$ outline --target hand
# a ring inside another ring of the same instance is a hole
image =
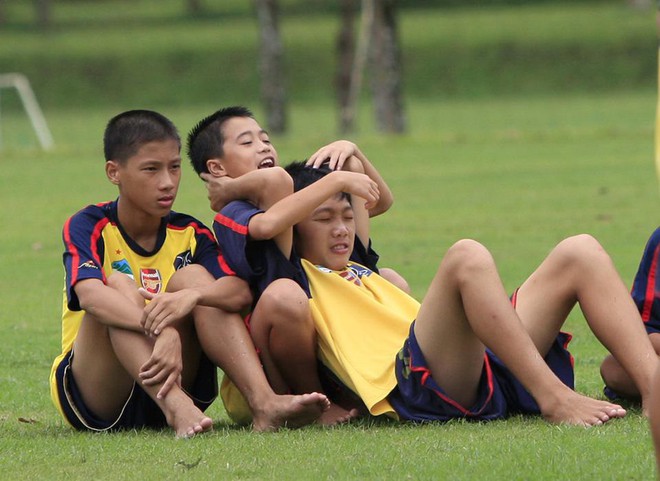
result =
[[[342,191],[360,197],[365,200],[365,208],[369,209],[377,204],[380,197],[379,185],[367,175],[359,173],[344,171],[336,171],[328,175],[341,176],[341,180],[343,184]]]
[[[339,140],[322,147],[311,156],[306,163],[307,166],[311,166],[317,168],[327,162],[327,166],[332,170],[343,170],[344,162],[350,157],[355,155],[359,152],[357,146],[352,142],[345,140]]]
[[[233,179],[225,175],[221,176],[215,176],[208,173],[201,173],[200,176],[204,181],[207,189],[208,198],[210,202],[211,209],[216,212],[220,212],[225,205],[234,199],[227,199],[224,195],[227,189],[223,188]]]
[[[175,292],[166,292],[155,295],[150,293],[141,287],[138,291],[146,299],[150,301],[144,308],[141,323],[146,335],[157,336],[162,332],[165,327],[171,326],[178,321],[190,314],[199,301],[199,296],[197,292],[191,289],[185,289]]]
[[[173,328],[168,328],[163,331],[160,336],[156,338],[151,356],[148,361],[141,366],[139,375],[143,384],[149,386],[162,384],[157,394],[157,398],[161,399],[166,396],[172,387],[176,385],[181,386],[181,375],[183,367],[181,343],[178,331]]]

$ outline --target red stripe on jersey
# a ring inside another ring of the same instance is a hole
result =
[[[649,321],[651,314],[651,310],[655,295],[656,272],[658,261],[658,256],[660,252],[660,244],[654,249],[653,260],[649,270],[649,274],[647,278],[647,282],[644,302],[641,317],[645,323]]]
[[[79,254],[77,250],[71,241],[70,230],[70,223],[72,218],[69,218],[66,222],[63,229],[63,236],[65,245],[67,251],[71,253],[72,257],[71,278],[71,285],[74,285],[77,280],[78,268],[80,264],[80,259]]]
[[[72,257],[71,271],[71,286],[75,285],[77,281],[79,267],[81,263],[80,255],[75,245],[71,242],[70,223],[73,218],[69,218],[66,222],[63,229],[63,236],[67,251],[71,253]],[[97,250],[98,246],[97,243],[103,229],[109,221],[105,218],[96,224],[96,225],[90,238],[90,245],[94,259],[101,267],[104,266]],[[106,280],[105,273],[101,270],[104,283]]]
[[[184,230],[191,225],[197,234],[201,234],[207,237],[211,242],[216,243],[216,240],[213,234],[208,228],[202,227],[196,222],[192,222],[189,224],[184,226],[180,226],[168,224],[168,228],[175,230]],[[220,249],[218,247],[218,263],[223,272],[224,272],[228,275],[237,275],[230,267],[227,263],[222,254]]]
[[[214,220],[220,224],[242,235],[248,235],[248,227],[237,223],[232,219],[219,213],[215,216]]]

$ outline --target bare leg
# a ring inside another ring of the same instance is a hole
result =
[[[396,271],[390,268],[380,268],[379,271],[380,275],[394,285],[403,291],[407,293],[411,293],[410,287],[405,278]]]
[[[89,409],[102,419],[111,420],[116,419],[128,397],[135,381],[139,382],[140,367],[150,358],[154,342],[141,333],[115,328],[109,328],[90,315],[86,315],[82,323],[74,345],[75,354],[71,368],[84,400]],[[163,383],[159,383],[152,386],[142,386],[161,409],[178,436],[188,436],[209,429],[213,423],[193,403],[191,399],[177,385],[162,399],[158,399],[157,394]],[[108,278],[108,285],[125,294],[128,302],[143,304],[143,300],[138,293],[132,280],[118,273]]]
[[[255,346],[260,350],[260,357],[268,379],[275,392],[279,394],[323,392],[317,369],[317,340],[307,296],[297,283],[288,279],[279,279],[270,284],[260,298],[251,316],[251,333]],[[359,414],[355,409],[347,410],[334,403],[319,418],[319,424],[332,425],[349,421]]]
[[[484,343],[488,346],[509,368],[536,400],[543,414],[549,421],[583,425],[595,425],[625,414],[619,406],[581,396],[564,385],[550,370],[524,328],[506,295],[492,258],[486,249],[475,241],[463,240],[452,246],[445,256],[422,304],[415,326],[415,333],[434,378],[451,397],[465,406],[471,406],[476,398],[476,391],[483,365]]]
[[[580,235],[565,240],[556,247],[539,267],[520,288],[516,309],[524,325],[541,353],[546,353],[573,306],[578,302],[593,333],[610,352],[629,377],[644,405],[648,397],[657,357],[632,299],[606,252],[592,236]]]
[[[656,472],[660,474],[660,363],[656,363],[657,365],[653,382],[652,387],[650,409],[649,408],[650,414],[649,418],[652,438],[655,450],[656,466]]]
[[[253,428],[258,431],[271,431],[283,427],[299,427],[316,421],[329,406],[329,401],[325,395],[317,392],[301,395],[276,395],[269,384],[259,360],[253,343],[240,315],[226,312],[212,307],[199,306],[193,311],[196,331],[202,347],[207,356],[228,375],[246,400],[253,414]],[[197,276],[189,282],[214,282],[208,274],[207,277]]]

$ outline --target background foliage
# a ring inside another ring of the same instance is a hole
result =
[[[57,142],[54,151],[42,152],[13,92],[1,91],[0,226],[0,473],[13,479],[406,479],[651,479],[655,473],[647,422],[634,407],[626,418],[597,429],[551,426],[536,418],[516,418],[487,425],[461,422],[420,427],[365,420],[335,429],[310,428],[257,436],[230,425],[219,402],[210,408],[217,430],[188,442],[175,441],[171,433],[137,432],[101,436],[74,432],[59,419],[49,399],[47,379],[51,363],[59,348],[62,277],[60,232],[66,218],[85,204],[113,198],[116,192],[102,175],[101,134],[108,118],[124,108],[151,107],[171,117],[185,134],[197,119],[224,104],[245,103],[260,113],[256,91],[256,33],[248,1],[228,0],[214,4],[202,19],[186,16],[181,0],[98,1],[92,2],[57,2],[53,30],[44,33],[33,28],[30,3],[8,4],[9,23],[0,33],[0,69],[28,73]],[[484,6],[446,9],[418,1],[418,7],[401,9],[401,25],[410,131],[404,136],[380,136],[371,124],[369,98],[363,97],[357,142],[389,181],[397,200],[390,212],[374,221],[373,234],[384,264],[394,267],[408,277],[415,295],[421,298],[443,252],[458,238],[473,237],[492,250],[508,290],[513,290],[559,239],[578,232],[593,233],[610,253],[625,282],[630,285],[645,241],[658,223],[658,186],[652,162],[657,76],[654,10],[635,10],[620,2]],[[291,132],[273,139],[283,161],[302,158],[336,137],[332,86],[335,17],[322,10],[306,13],[302,9],[282,14],[290,68]],[[601,396],[598,366],[604,353],[576,309],[568,321],[580,392]],[[186,169],[176,208],[211,221],[205,190],[190,169]]]

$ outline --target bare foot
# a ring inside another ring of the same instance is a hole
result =
[[[587,426],[596,426],[601,425],[610,420],[616,418],[621,418],[626,415],[626,411],[620,405],[605,401],[597,400],[580,394],[567,388],[567,391],[558,395],[554,400],[547,400],[541,408],[541,411],[545,419],[553,423]]]
[[[203,432],[211,430],[213,426],[213,420],[204,414],[192,401],[186,394],[181,391],[179,392],[170,392],[166,398],[163,408],[168,424],[174,429],[177,438],[189,438]]]
[[[332,426],[349,422],[359,416],[359,411],[355,408],[348,410],[334,403],[331,403],[329,408],[324,412],[321,415],[317,421],[320,425],[327,426]]]
[[[270,431],[274,431],[282,427],[295,428],[309,424],[315,421],[326,411],[330,408],[330,402],[324,394],[318,393],[311,393],[300,395],[276,395],[267,403],[258,409],[253,409],[253,429],[259,432]]]

